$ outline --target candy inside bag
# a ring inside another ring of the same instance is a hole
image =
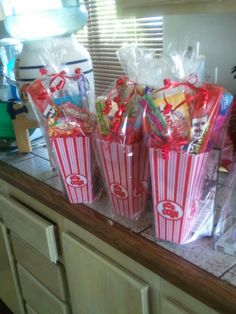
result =
[[[122,77],[117,79],[111,89],[101,97],[96,100],[96,107],[98,123],[98,133],[101,138],[107,140],[129,145],[141,140],[142,136],[141,121],[142,123],[142,110],[139,105],[139,100],[144,90],[126,77]]]
[[[187,141],[190,136],[190,121],[188,105],[186,100],[186,96],[183,89],[175,90],[171,90],[167,93],[163,91],[158,91],[154,89],[148,92],[146,88],[146,93],[140,103],[143,108],[144,109],[153,132],[153,139],[157,144],[159,146],[167,144],[171,146],[175,143],[182,143],[182,146]]]
[[[182,150],[192,154],[202,153],[212,148],[214,144],[214,135],[216,132],[215,124],[218,120],[218,127],[222,124],[222,119],[219,121],[219,116],[221,113],[220,107],[222,103],[225,92],[223,88],[215,84],[204,83],[198,86],[188,82],[172,82],[169,80],[165,80],[165,86],[160,89],[150,89],[146,88],[145,93],[140,103],[144,110],[144,121],[143,119],[144,130],[147,140],[148,146],[162,148],[168,150]],[[232,98],[228,96],[227,101],[227,111],[229,109]]]
[[[200,102],[196,107],[194,102],[190,106],[190,114],[192,118],[191,135],[191,139],[187,149],[188,152],[196,154],[197,153],[202,153],[208,150],[209,146],[208,147],[209,143],[213,136],[213,131],[216,120],[218,115],[220,104],[221,99],[223,95],[224,89],[220,86],[204,82],[201,86],[201,90],[203,91],[205,99],[203,103]]]
[[[40,71],[45,76],[40,80],[36,80],[28,87],[27,91],[42,117],[39,119],[44,120],[43,124],[46,128],[49,136],[75,135],[82,136],[89,136],[93,131],[96,124],[96,116],[90,112],[89,109],[91,107],[89,95],[89,85],[83,73],[78,68],[73,75],[69,76],[63,71],[58,74],[48,74],[47,71]]]
[[[64,104],[68,102],[72,104],[81,108],[85,108],[89,111],[89,101],[90,103],[89,96],[90,91],[89,83],[85,76],[79,68],[75,69],[75,73],[72,75],[68,75],[64,70],[56,74],[49,74],[45,68],[39,70],[42,76],[42,80],[44,84],[51,93],[54,103],[59,106]]]

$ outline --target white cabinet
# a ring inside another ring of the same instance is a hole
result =
[[[68,304],[64,303],[51,292],[33,276],[23,267],[19,264],[17,264],[23,296],[27,304],[33,308],[39,314],[69,314],[70,310]]]
[[[170,299],[163,299],[162,302],[162,308],[161,306],[162,312],[164,314],[164,313],[173,314],[191,314],[194,312],[189,312],[189,311],[184,309],[181,305]]]
[[[5,195],[0,194],[0,216],[3,222],[1,226],[4,239],[9,239],[9,243],[4,243],[9,247],[10,269],[9,273],[13,278],[13,283],[18,288],[17,292],[18,302],[21,306],[20,310],[13,310],[14,314],[24,314],[28,311],[34,313],[34,311],[39,314],[67,314],[71,313],[68,299],[69,299],[64,267],[59,260],[60,247],[58,242],[59,238],[56,233],[57,225],[49,219],[36,211],[25,202],[21,199],[19,200],[10,194],[5,193]],[[3,298],[4,294],[0,288],[0,298]],[[13,290],[12,288],[7,295],[11,295]],[[10,303],[3,300],[7,305]],[[2,252],[0,252],[0,257],[2,256]]]
[[[64,267],[59,263],[56,264],[51,262],[32,247],[28,243],[21,239],[13,233],[11,233],[11,238],[14,254],[16,261],[32,274],[39,281],[51,291],[52,293],[63,301],[66,301],[67,297],[66,281],[64,271]]]
[[[213,310],[160,277],[86,230],[36,201],[23,193],[18,192],[11,187],[9,197],[0,195],[0,217],[3,221],[0,226],[0,297],[12,309],[14,314],[25,314],[23,299],[27,313],[48,314],[69,314],[71,310],[69,304],[71,304],[72,314],[218,314]],[[51,234],[58,228],[62,247],[61,255],[57,263],[52,262],[49,246],[54,243],[54,253],[57,250],[56,236]],[[15,305],[4,298],[4,288],[8,289],[2,278],[8,280],[11,285],[10,289],[13,293]],[[126,241],[123,237],[118,241]],[[47,240],[54,237],[54,241]],[[69,288],[68,294],[67,284]]]
[[[72,305],[73,314],[137,314],[141,313],[156,314],[218,314],[214,310],[202,303],[142,266],[85,230],[77,225],[66,220],[65,223],[65,233],[62,234],[63,251],[65,259],[65,265],[68,281]]]
[[[12,198],[0,194],[0,201],[1,207],[0,209],[3,220],[7,227],[43,255],[51,261],[56,263],[58,259],[58,253],[56,241],[55,229],[54,224],[36,214],[29,208]]]
[[[160,281],[160,294],[161,310],[161,314],[217,314],[217,312],[197,300],[168,282],[162,279]]]
[[[17,272],[15,266],[10,243],[6,226],[0,221],[0,298],[10,309],[14,314],[21,314],[25,313],[23,302],[19,285]]]
[[[70,234],[62,234],[62,240],[64,251],[66,268],[72,304],[73,314],[150,314],[149,307],[149,285],[145,282],[116,263],[80,239]]]

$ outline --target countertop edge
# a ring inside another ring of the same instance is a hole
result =
[[[61,215],[79,225],[100,239],[104,241],[164,279],[168,281],[210,307],[221,313],[233,314],[236,310],[236,288],[226,282],[203,270],[180,257],[121,225],[105,217],[86,205],[82,204],[71,205],[61,193],[44,183],[18,170],[2,161],[0,161],[0,178],[10,184],[54,210]]]

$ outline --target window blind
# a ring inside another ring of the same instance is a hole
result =
[[[149,48],[155,50],[157,54],[162,52],[163,46],[163,21],[162,17],[140,18],[131,17],[126,19],[117,18],[116,4],[116,0],[85,0],[89,16],[88,23],[84,30],[77,33],[77,38],[79,42],[85,45],[91,56],[93,64],[95,83],[96,96],[101,95],[114,81],[118,77],[125,74],[124,73],[119,63],[116,53],[123,43],[137,43],[140,47]]]

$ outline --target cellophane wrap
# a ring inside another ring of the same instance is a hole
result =
[[[163,240],[181,244],[188,243],[202,236],[212,235],[215,209],[215,200],[220,152],[214,149],[216,141],[224,124],[232,102],[232,95],[219,85],[199,81],[198,73],[201,60],[193,53],[189,56],[186,51],[179,53],[172,51],[167,57],[166,55],[157,59],[154,55],[145,57],[145,51],[140,51],[136,49],[139,57],[149,64],[153,57],[153,64],[157,68],[152,68],[151,77],[156,79],[149,84],[150,77],[144,80],[145,73],[139,72],[139,77],[143,77],[139,83],[145,84],[140,102],[143,112],[142,124],[145,143],[149,150],[152,190],[154,221],[157,238]],[[169,64],[164,60],[170,60]]]
[[[98,125],[96,130],[94,142],[96,147],[97,157],[104,180],[111,205],[112,213],[115,215],[124,217],[133,220],[138,219],[147,208],[149,190],[150,172],[148,150],[143,141],[142,122],[143,109],[139,104],[144,90],[143,86],[137,84],[130,72],[124,64],[132,63],[135,68],[135,60],[130,59],[125,62],[120,55],[118,56],[126,71],[125,76],[118,77],[109,89],[101,96],[96,99],[96,108]]]
[[[55,49],[55,44],[53,38],[51,43],[41,51],[42,64],[48,64],[39,70],[39,78],[29,85],[27,90],[33,109],[45,136],[49,152],[61,178],[70,203],[92,203],[98,198],[102,190],[102,185],[99,170],[94,153],[92,145],[92,136],[96,126],[96,121],[95,108],[88,80],[80,68],[74,69],[72,74],[67,66],[62,63],[64,51]]]
[[[233,168],[235,156],[236,148],[236,101],[235,96],[234,98],[229,113],[227,116],[223,127],[220,131],[219,134],[216,139],[216,144],[215,146],[221,149],[221,156],[220,165],[223,171],[231,172]]]
[[[236,256],[236,196],[235,192],[236,188],[236,155],[235,132],[235,101],[234,101],[230,116],[227,120],[227,123],[223,131],[224,131],[219,138],[218,145],[222,145],[221,164],[220,162],[222,171],[220,174],[220,179],[217,197],[217,208],[215,222],[214,241],[215,249],[230,255]]]

